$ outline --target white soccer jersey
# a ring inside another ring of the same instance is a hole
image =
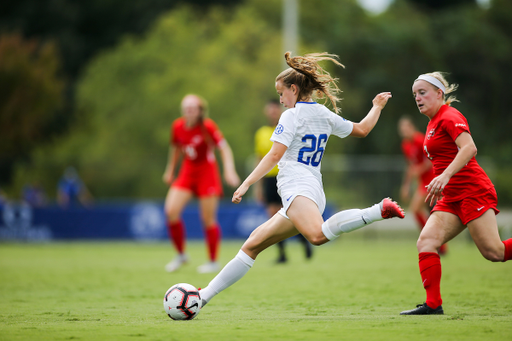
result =
[[[318,180],[319,184],[322,185],[321,162],[329,136],[334,135],[343,138],[349,135],[352,131],[353,127],[353,123],[333,113],[323,105],[313,102],[297,102],[294,108],[286,110],[282,115],[276,128],[271,138],[271,141],[281,143],[289,147],[278,164],[279,172],[277,177],[279,185],[296,179],[310,177]]]

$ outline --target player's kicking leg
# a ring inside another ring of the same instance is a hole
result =
[[[348,233],[380,220],[393,218],[396,217],[403,219],[405,216],[403,209],[395,202],[389,198],[385,198],[379,203],[364,209],[352,209],[339,212],[334,215],[322,224],[322,231],[328,240],[332,240],[338,237],[343,233]]]

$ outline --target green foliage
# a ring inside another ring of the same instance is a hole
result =
[[[26,37],[54,41],[59,45],[63,63],[63,71],[69,79],[76,79],[87,65],[88,61],[103,49],[113,46],[126,34],[143,34],[161,14],[185,2],[194,5],[194,10],[198,13],[203,13],[215,4],[230,6],[237,4],[240,0],[132,0],[128,1],[120,0],[85,1],[63,0],[56,1],[46,0],[22,0],[20,1],[3,1],[0,5],[0,31],[9,32],[13,31],[20,32]]]
[[[407,0],[416,6],[421,10],[430,10],[434,11],[450,7],[455,7],[462,4],[471,5],[476,6],[476,0]]]
[[[68,164],[76,164],[83,178],[96,196],[152,197],[165,195],[166,188],[161,180],[166,160],[171,122],[180,116],[179,105],[183,96],[188,93],[198,93],[209,101],[211,117],[217,122],[238,158],[241,170],[245,156],[252,154],[252,134],[263,121],[262,109],[266,99],[275,96],[273,81],[279,70],[278,64],[280,39],[276,26],[264,19],[256,6],[239,8],[230,13],[215,8],[206,16],[197,16],[191,7],[183,7],[164,16],[143,39],[126,37],[119,46],[98,56],[86,71],[78,89],[77,98],[78,108],[89,116],[88,126],[79,128],[49,152],[37,155],[36,164],[51,159],[62,167]]]
[[[0,184],[10,183],[14,163],[24,161],[35,147],[47,142],[55,131],[52,126],[58,116],[57,111],[62,108],[63,102],[62,92],[64,85],[62,78],[58,75],[59,59],[58,61],[55,45],[51,43],[41,44],[34,40],[25,40],[18,34],[0,36]]]
[[[0,281],[0,332],[3,340],[223,340],[433,340],[509,340],[512,316],[510,284],[512,280],[512,272],[506,270],[509,264],[491,263],[483,259],[475,246],[462,238],[450,243],[450,255],[442,259],[443,267],[442,291],[445,316],[399,316],[399,312],[424,301],[424,291],[419,273],[414,239],[399,238],[374,240],[363,238],[365,232],[353,232],[337,241],[315,249],[312,261],[305,262],[301,243],[287,243],[289,264],[275,265],[276,249],[272,248],[262,253],[246,276],[216,297],[191,321],[173,321],[166,316],[162,303],[164,293],[173,284],[184,282],[203,287],[213,278],[213,274],[197,274],[196,268],[205,258],[203,241],[189,243],[191,263],[174,274],[164,272],[164,264],[172,258],[169,243],[54,243],[48,244],[3,244],[0,250],[0,272],[6,280]],[[237,253],[242,241],[223,242],[221,261],[224,265]]]
[[[399,139],[396,132],[397,121],[400,116],[417,110],[411,95],[410,87],[416,76],[425,72],[425,65],[440,64],[441,56],[431,49],[433,38],[429,32],[428,17],[407,5],[398,1],[393,9],[377,17],[368,17],[362,9],[353,1],[338,2],[326,1],[314,2],[314,7],[321,6],[319,10],[314,10],[313,4],[309,2],[304,3],[303,13],[306,17],[303,23],[303,35],[306,42],[321,39],[324,49],[338,55],[347,68],[333,70],[340,79],[340,86],[343,91],[342,116],[353,121],[360,121],[372,106],[371,101],[377,93],[390,90],[394,97],[389,101],[375,130],[366,139],[347,139],[343,141],[347,153],[379,154],[383,153],[392,154],[399,153]]]
[[[77,86],[77,113],[80,119],[71,133],[50,147],[40,149],[33,154],[33,167],[18,166],[15,189],[32,174],[43,174],[47,185],[69,164],[75,165],[95,196],[104,197],[163,197],[166,188],[161,181],[167,155],[170,123],[179,116],[179,102],[185,93],[196,92],[209,100],[211,117],[219,124],[234,152],[238,170],[244,177],[246,160],[253,150],[253,133],[264,121],[262,109],[266,100],[275,96],[274,78],[282,69],[281,18],[282,2],[249,0],[235,7],[214,7],[201,11],[189,6],[181,6],[163,14],[144,36],[125,36],[116,47],[97,54],[83,74]],[[338,78],[343,98],[341,115],[350,120],[360,121],[372,106],[371,101],[380,91],[389,91],[393,94],[375,130],[365,139],[332,139],[327,153],[368,154],[400,154],[400,142],[396,129],[398,118],[404,114],[413,115],[421,131],[427,125],[427,118],[419,114],[411,95],[411,83],[419,74],[436,70],[449,72],[448,80],[461,85],[456,93],[460,103],[454,104],[468,119],[480,155],[492,157],[498,169],[509,169],[512,163],[511,140],[508,128],[512,123],[509,77],[512,73],[512,41],[510,0],[494,0],[490,9],[483,9],[468,1],[452,1],[448,7],[426,12],[404,0],[396,0],[385,13],[375,16],[368,15],[354,0],[300,1],[300,49],[292,54],[326,51],[339,55],[345,69],[326,66]],[[508,182],[502,181],[497,186],[498,193],[511,189],[498,187]]]

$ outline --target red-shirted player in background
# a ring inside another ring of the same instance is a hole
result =
[[[412,120],[409,116],[404,115],[398,122],[398,130],[402,140],[401,146],[403,154],[407,162],[407,164],[400,192],[402,200],[406,202],[410,199],[409,210],[413,213],[421,231],[425,225],[428,217],[429,207],[425,202],[425,198],[427,194],[426,188],[434,176],[432,164],[423,152],[423,144],[425,135],[418,131]],[[411,198],[410,196],[410,188],[413,181],[417,182],[417,186]],[[445,243],[439,249],[439,254],[443,255],[448,251]]]
[[[497,208],[497,196],[494,186],[475,158],[477,149],[471,135],[466,118],[457,110],[448,105],[457,99],[451,95],[446,101],[445,96],[456,90],[457,85],[449,84],[440,71],[421,75],[414,81],[412,89],[415,100],[420,112],[430,118],[424,142],[424,153],[432,161],[435,177],[427,187],[427,202],[437,201],[425,226],[421,232],[417,244],[419,255],[419,267],[427,298],[425,303],[412,310],[402,312],[401,315],[414,315],[443,314],[442,301],[440,292],[441,270],[440,256],[437,252],[440,246],[452,239],[467,227],[481,254],[487,259],[494,262],[502,262],[512,259],[512,238],[501,242],[495,216],[500,212]]]
[[[224,179],[228,185],[235,187],[240,183],[234,164],[233,155],[229,145],[213,120],[205,117],[207,110],[207,104],[205,100],[196,95],[191,94],[184,97],[181,104],[182,116],[173,122],[168,163],[162,180],[170,186],[165,202],[165,211],[168,221],[168,229],[169,235],[178,253],[176,257],[166,265],[166,271],[173,272],[189,260],[185,252],[185,227],[181,218],[182,212],[185,206],[193,196],[197,197],[199,202],[200,217],[205,230],[205,237],[210,261],[198,267],[198,271],[202,273],[215,272],[219,270],[217,259],[221,236],[221,230],[216,218],[219,199],[222,195],[222,183],[214,152],[215,147],[220,150],[224,172]],[[178,177],[174,178],[175,169],[182,158],[182,164]]]

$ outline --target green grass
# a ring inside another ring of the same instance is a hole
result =
[[[260,255],[251,271],[239,282],[213,299],[193,321],[171,321],[164,312],[162,302],[165,291],[176,282],[187,282],[204,288],[214,275],[197,274],[195,269],[205,258],[205,250],[202,242],[189,243],[190,265],[173,274],[164,273],[164,265],[174,254],[167,243],[63,243],[41,244],[0,244],[0,340],[288,340],[508,340],[512,340],[512,265],[485,261],[475,247],[462,237],[451,243],[449,255],[442,259],[443,269],[442,289],[445,315],[424,317],[399,315],[400,311],[412,308],[426,299],[418,271],[415,239],[405,238],[368,240],[363,233],[354,233],[322,247],[316,247],[313,260],[305,262],[301,245],[294,242],[287,244],[290,261],[287,265],[274,265],[277,250],[273,247]],[[234,256],[241,245],[242,241],[227,241],[223,243],[221,262],[225,264]]]

